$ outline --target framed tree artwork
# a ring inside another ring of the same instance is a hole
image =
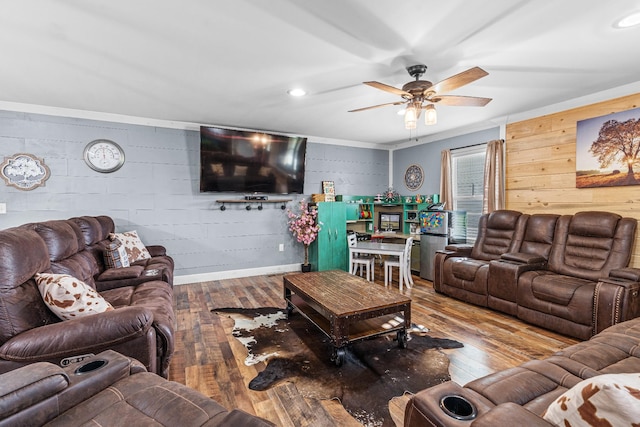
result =
[[[576,188],[583,188],[640,185],[640,108],[634,109],[579,121],[577,122],[576,137]]]

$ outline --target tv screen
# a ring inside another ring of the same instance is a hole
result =
[[[269,134],[259,132],[243,131],[201,126],[200,131],[201,146],[200,153],[200,192],[272,193],[283,194],[302,194],[304,185],[306,138]]]

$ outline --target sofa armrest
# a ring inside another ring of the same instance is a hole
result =
[[[0,357],[6,360],[24,363],[59,360],[64,358],[100,352],[106,348],[114,348],[121,344],[145,336],[148,330],[152,328],[153,318],[152,312],[148,308],[134,306],[121,308],[97,314],[47,325],[31,329],[15,336],[0,346]]]
[[[632,277],[628,274],[630,269],[613,270],[611,276],[607,278],[600,279],[595,288],[593,310],[594,323],[592,332],[594,335],[615,324],[638,317],[640,317],[640,282],[618,277],[612,277],[612,275],[620,274],[626,277]]]
[[[138,265],[134,265],[134,266],[118,268],[108,268],[97,277],[96,280],[101,281],[119,280],[137,278],[143,273],[144,267]]]
[[[609,276],[611,278],[628,280],[634,282],[640,282],[640,269],[634,268],[628,267],[630,268],[624,268],[611,270]]]
[[[151,245],[146,247],[152,257],[162,256],[166,256],[166,249],[164,246],[160,245]]]
[[[472,246],[465,244],[454,244],[450,245],[447,245],[444,250],[437,250],[434,257],[434,273],[433,282],[434,290],[439,293],[442,292],[442,278],[443,264],[448,258],[455,257],[470,257],[472,250]]]
[[[69,386],[69,377],[63,369],[49,363],[44,362],[36,363],[10,371],[1,375],[0,380],[2,384],[2,394],[0,397],[0,420],[3,420],[11,416],[43,401],[55,395]]]
[[[444,252],[449,254],[453,256],[468,256],[471,254],[473,247],[472,245],[464,244],[451,244],[445,246]]]
[[[480,416],[471,423],[471,427],[512,427],[517,425],[531,427],[545,427],[554,426],[541,417],[514,403],[509,402],[498,405]]]
[[[543,257],[539,255],[527,253],[513,252],[502,254],[500,258],[501,260],[510,261],[523,264],[531,264],[544,265],[547,260]]]

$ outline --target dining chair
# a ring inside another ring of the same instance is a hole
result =
[[[413,284],[410,267],[411,265],[411,250],[413,242],[413,236],[406,239],[404,251],[404,266],[401,268],[399,256],[385,260],[384,264],[385,280],[385,285],[387,287],[392,280],[392,271],[393,267],[398,267],[399,271],[399,275],[403,275],[403,280],[407,283],[407,287],[410,288]],[[400,290],[402,290],[402,286],[400,286]]]
[[[361,277],[363,273],[363,268],[366,267],[366,277],[368,281],[374,281],[374,268],[375,256],[367,256],[361,255],[354,253],[352,258],[352,262],[349,268],[350,273],[355,275],[358,270]],[[355,233],[351,233],[347,235],[348,245],[350,247],[355,247],[357,244],[357,237]]]

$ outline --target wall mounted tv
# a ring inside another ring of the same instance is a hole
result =
[[[304,187],[306,144],[306,138],[269,134],[261,132],[243,131],[201,126],[200,131],[201,146],[200,153],[200,192],[268,193],[281,194],[302,194]]]

